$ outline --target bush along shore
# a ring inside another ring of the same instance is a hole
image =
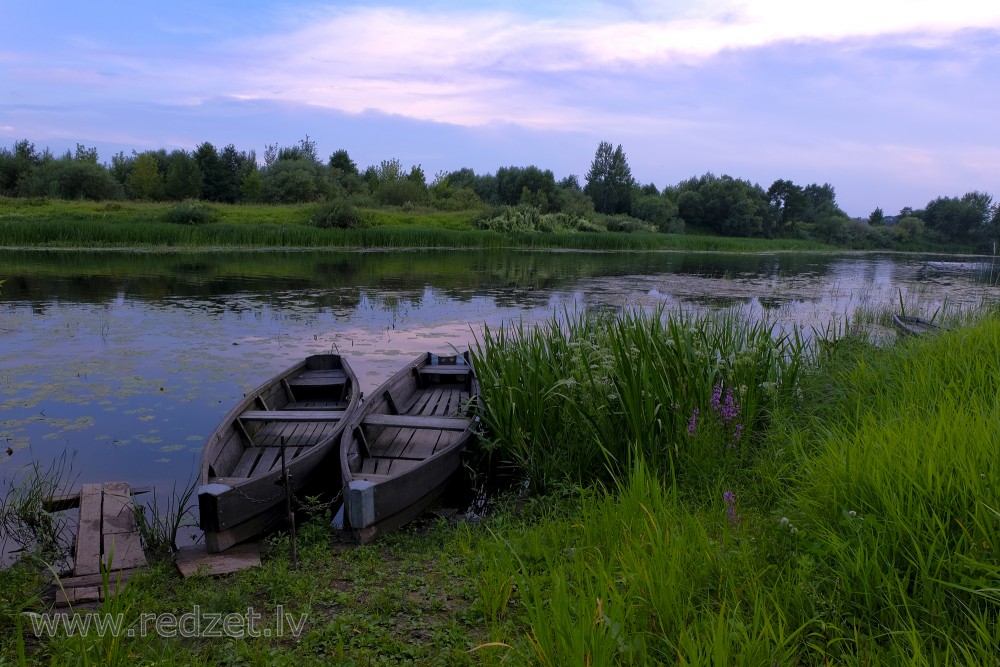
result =
[[[371,546],[345,549],[323,514],[306,523],[299,532],[300,567],[291,565],[285,534],[267,539],[263,567],[224,577],[180,579],[165,561],[131,580],[123,595],[102,604],[135,628],[140,614],[262,613],[261,628],[283,621],[283,634],[184,638],[151,632],[130,637],[60,632],[38,638],[31,629],[44,607],[37,559],[27,555],[0,580],[0,648],[8,663],[155,664],[708,664],[993,664],[1000,639],[1000,430],[996,388],[1000,370],[1000,312],[989,308],[939,333],[877,346],[848,331],[824,340],[726,316],[691,317],[660,312],[562,316],[536,328],[488,329],[475,349],[487,430],[477,455],[482,469],[504,469],[521,483],[491,497],[478,521],[424,520]]]

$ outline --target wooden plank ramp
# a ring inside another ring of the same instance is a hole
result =
[[[183,577],[227,574],[252,567],[259,567],[261,563],[259,543],[255,542],[249,542],[236,545],[218,553],[208,554],[204,544],[198,546],[182,548],[175,555],[175,564]]]
[[[56,606],[80,605],[96,603],[104,599],[102,572],[108,572],[109,594],[115,595],[134,572],[147,564],[135,520],[132,497],[133,491],[127,482],[106,482],[102,484],[84,484],[78,495],[79,518],[74,550],[74,564],[72,573],[53,582],[52,588]]]

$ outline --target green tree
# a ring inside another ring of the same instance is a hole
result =
[[[768,203],[770,208],[770,218],[771,226],[776,232],[780,233],[786,230],[797,220],[803,219],[807,206],[807,201],[802,188],[789,180],[778,179],[770,187],[767,192]]]
[[[196,160],[184,150],[178,150],[171,153],[170,158],[170,165],[167,170],[164,183],[164,193],[166,198],[172,200],[196,199],[201,197],[202,189],[202,175]]]
[[[240,192],[242,201],[250,203],[257,203],[263,200],[263,179],[259,170],[254,163],[251,168],[247,169],[241,181]]]
[[[678,218],[678,207],[668,199],[659,195],[649,194],[641,194],[633,198],[631,216],[649,222],[655,225],[659,231],[664,232],[671,230],[673,225]]]
[[[46,160],[34,168],[28,177],[23,180],[20,185],[21,194],[28,196],[50,197],[70,200],[77,199],[87,199],[96,201],[118,199],[122,194],[121,186],[117,183],[105,167],[89,160],[77,160],[68,152],[63,158]]]
[[[254,151],[246,152],[238,151],[234,145],[230,143],[223,148],[219,155],[219,173],[216,194],[218,202],[235,203],[241,199],[241,187],[243,179],[252,164],[256,168]]]
[[[883,210],[879,207],[876,207],[870,215],[869,218],[869,224],[872,226],[883,226],[885,222],[884,218],[885,218]]]
[[[489,203],[496,205],[517,205],[523,203],[533,205],[540,202],[543,212],[550,212],[555,190],[555,181],[554,174],[549,170],[543,170],[533,165],[526,167],[509,166],[498,169],[495,176],[495,196]]]
[[[366,170],[364,179],[368,181],[370,189],[378,202],[385,205],[403,205],[409,203],[418,203],[427,201],[428,193],[424,172],[419,165],[413,166],[407,174],[399,159],[394,159],[384,160],[376,167],[370,167]]]
[[[595,210],[593,202],[590,197],[585,194],[576,175],[570,175],[560,180],[556,185],[555,196],[551,204],[555,210],[568,216],[574,221],[582,219],[590,220],[594,218]]]
[[[635,185],[626,157],[621,145],[613,149],[610,143],[602,141],[599,145],[587,176],[584,191],[593,200],[596,212],[610,214],[627,213],[631,212],[631,203],[632,191]]]
[[[678,214],[684,223],[730,236],[754,236],[770,233],[769,221],[773,211],[768,194],[758,185],[726,175],[717,177],[709,172],[700,177],[689,179],[676,186]],[[674,196],[671,190],[667,197]]]
[[[263,200],[273,203],[303,203],[317,200],[326,194],[325,190],[327,186],[318,165],[311,160],[299,157],[281,159],[265,169],[263,176]]]
[[[991,195],[973,190],[960,198],[940,197],[928,203],[924,213],[924,220],[927,228],[937,233],[942,239],[963,242],[974,242],[980,240],[990,220],[992,200]]]
[[[897,223],[891,228],[892,232],[897,239],[902,242],[917,240],[923,237],[925,228],[923,220],[914,216],[910,215],[898,219]]]
[[[214,145],[206,141],[199,145],[194,152],[193,158],[197,165],[202,177],[201,198],[210,201],[224,201],[226,185],[226,175],[224,166]]]
[[[329,156],[328,166],[331,180],[337,189],[349,194],[356,193],[361,190],[361,180],[358,168],[345,149],[339,149]]]
[[[806,201],[806,207],[803,215],[806,222],[815,222],[822,218],[832,217],[849,218],[839,207],[836,203],[836,196],[834,187],[827,183],[822,185],[814,184],[807,185],[803,190],[803,195]]]
[[[92,164],[98,164],[98,152],[96,147],[87,148],[82,144],[77,143],[74,159],[79,162],[86,162]]]
[[[163,198],[163,176],[160,171],[156,157],[152,152],[145,152],[135,157],[133,168],[129,176],[129,191],[132,198],[140,200],[159,200]]]
[[[12,151],[0,151],[0,195],[7,196],[18,196],[23,183],[27,180],[33,170],[43,161],[43,157],[36,152],[34,144],[25,139],[16,142]]]
[[[131,155],[127,155],[122,150],[111,157],[111,163],[108,169],[114,179],[124,188],[128,187],[130,176],[134,168],[135,154]]]

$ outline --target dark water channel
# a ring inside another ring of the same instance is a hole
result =
[[[202,442],[235,401],[248,390],[307,354],[333,350],[348,355],[365,391],[370,391],[402,362],[420,351],[468,346],[483,328],[518,320],[535,322],[563,309],[667,306],[692,310],[736,308],[750,317],[768,317],[780,323],[822,327],[861,308],[904,302],[930,312],[946,302],[948,308],[970,308],[1000,296],[988,259],[876,254],[583,253],[494,251],[158,253],[62,251],[0,251],[0,371],[0,480],[9,481],[33,461],[48,462],[69,451],[76,483],[115,480],[153,486],[167,494],[194,475]]]

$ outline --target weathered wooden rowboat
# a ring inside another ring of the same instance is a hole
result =
[[[379,534],[400,527],[417,516],[441,495],[450,477],[460,468],[462,451],[474,436],[479,421],[473,411],[473,399],[478,398],[479,388],[468,352],[462,355],[445,357],[426,353],[414,360],[375,390],[350,420],[341,437],[340,460],[344,491],[345,519],[359,542],[369,542]]]
[[[930,321],[920,317],[893,314],[892,319],[894,327],[898,330],[900,334],[907,336],[916,336],[932,332],[941,331],[941,327],[935,324]]]
[[[336,449],[347,418],[358,408],[361,392],[356,376],[345,359],[338,354],[321,354],[308,357],[272,378],[246,396],[222,421],[206,441],[201,457],[199,499],[200,524],[205,533],[207,551],[211,553],[221,551],[273,527],[286,516],[286,498],[282,478],[282,450],[293,492],[330,485],[328,480],[340,478],[339,457]]]

